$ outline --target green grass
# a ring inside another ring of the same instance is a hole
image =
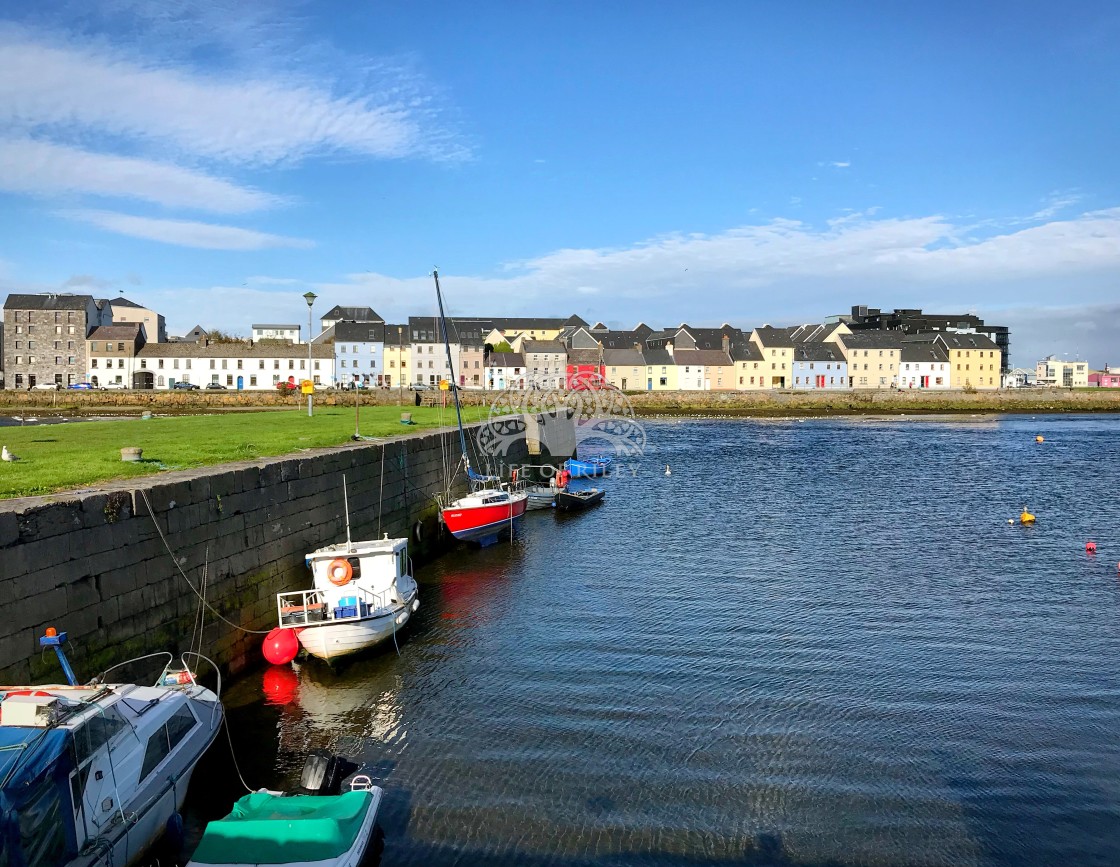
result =
[[[21,458],[18,462],[0,462],[0,499],[39,495],[67,489],[87,487],[105,481],[148,475],[160,472],[294,453],[301,450],[339,445],[348,441],[355,431],[354,408],[321,407],[310,420],[304,410],[232,413],[228,414],[70,423],[19,427],[0,427],[0,442]],[[359,430],[363,436],[392,436],[431,427],[454,425],[454,410],[425,407],[370,406],[361,408]],[[143,448],[143,461],[136,463],[121,462],[120,448],[133,446]],[[486,419],[489,407],[464,407],[464,422]],[[410,411],[416,426],[400,425],[401,410]]]

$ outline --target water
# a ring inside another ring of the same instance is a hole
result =
[[[262,704],[260,674],[233,688],[231,720],[244,771],[252,785],[293,785],[307,749],[327,745],[360,759],[384,787],[385,865],[655,865],[670,864],[1076,865],[1120,864],[1120,417],[984,419],[653,422],[639,475],[611,478],[603,507],[576,517],[531,512],[516,545],[458,551],[420,571],[422,609],[397,655],[392,648],[332,671],[319,663],[302,665],[287,704]],[[1036,527],[1008,526],[1025,504],[1039,517]],[[1083,550],[1088,538],[1100,545],[1095,558]]]

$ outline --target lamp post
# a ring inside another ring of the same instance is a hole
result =
[[[308,370],[307,374],[308,380],[313,383],[312,368],[312,306],[317,297],[314,293],[309,291],[303,295],[308,307],[309,326],[308,329]],[[312,395],[309,391],[308,396],[308,416],[312,418],[313,412]]]
[[[398,325],[398,406],[403,405],[403,379],[405,374],[403,366],[403,327]]]

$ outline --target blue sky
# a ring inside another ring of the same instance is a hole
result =
[[[580,315],[614,324],[785,324],[845,311],[853,304],[973,312],[1012,327],[1013,364],[1028,364],[1048,352],[1120,364],[1120,180],[1116,157],[1120,128],[1120,8],[1112,3],[642,3],[208,2],[167,4],[122,0],[82,1],[8,8],[0,22],[0,290],[119,292],[165,312],[173,334],[197,323],[246,333],[252,321],[305,321],[304,291],[319,293],[321,313],[335,303],[370,305],[388,319],[433,312],[430,269],[439,266],[453,312],[476,315]]]

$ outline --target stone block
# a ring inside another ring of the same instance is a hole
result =
[[[15,544],[19,538],[19,528],[18,519],[16,513],[10,512],[2,512],[0,515],[0,549]]]
[[[7,668],[25,660],[32,655],[39,652],[37,637],[30,627],[23,627],[16,630],[0,635],[0,670]]]
[[[52,538],[29,542],[25,542],[9,547],[0,558],[0,580],[31,574],[67,562],[70,558],[69,536],[63,535]]]
[[[24,511],[18,518],[20,540],[25,543],[46,539],[69,533],[82,527],[81,503],[76,500],[66,502],[50,503]]]
[[[102,598],[98,580],[92,576],[82,576],[65,585],[66,603],[66,611],[70,613],[96,606]]]

